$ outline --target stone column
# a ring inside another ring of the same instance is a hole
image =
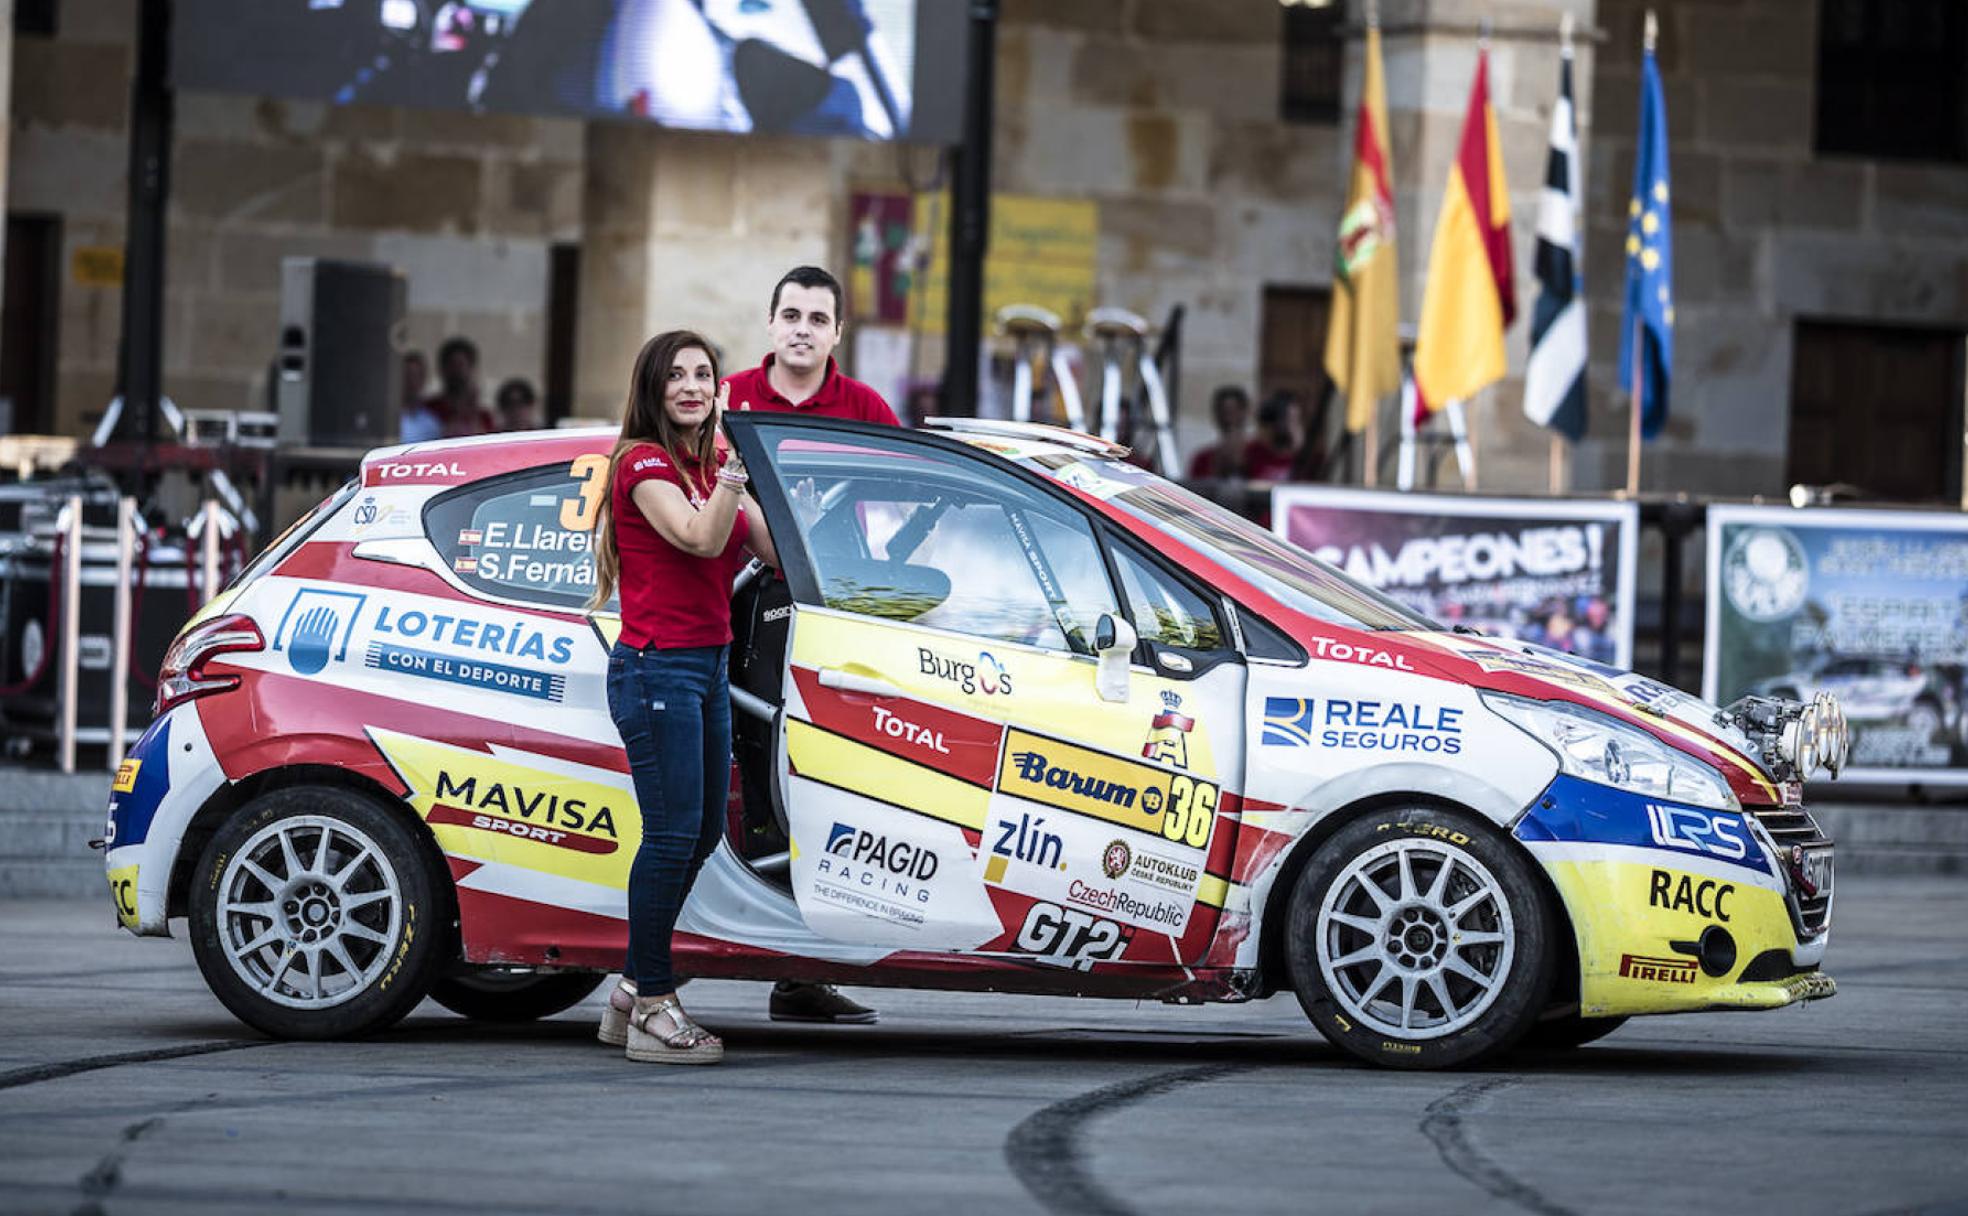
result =
[[[1523,374],[1528,354],[1529,319],[1537,292],[1532,273],[1536,217],[1560,62],[1558,34],[1562,14],[1570,11],[1577,25],[1574,72],[1582,171],[1593,159],[1590,124],[1597,0],[1517,0],[1505,5],[1476,0],[1384,0],[1380,3],[1393,159],[1393,179],[1403,285],[1401,311],[1404,330],[1419,323],[1430,245],[1459,142],[1475,68],[1481,23],[1493,19],[1489,48],[1490,90],[1510,193],[1518,318],[1506,332],[1508,376],[1469,404],[1470,423],[1478,438],[1482,490],[1504,492],[1541,492],[1546,488],[1547,433],[1527,420],[1522,411]],[[1348,88],[1358,96],[1360,42],[1350,52]],[[1398,434],[1391,411],[1383,434]],[[1444,465],[1448,485],[1457,485],[1451,465]],[[1363,5],[1355,2],[1350,15],[1363,18]],[[1356,100],[1348,97],[1348,133]],[[1587,274],[1618,271],[1588,266]]]
[[[764,328],[772,286],[787,269],[802,263],[834,265],[842,209],[842,173],[829,140],[681,132],[622,122],[588,123],[575,410],[581,417],[619,420],[634,357],[649,335],[671,328],[693,328],[719,347],[725,372],[758,362],[767,348]]]

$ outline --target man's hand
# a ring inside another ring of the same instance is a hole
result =
[[[821,495],[813,478],[805,478],[796,484],[790,496],[791,503],[802,527],[809,525],[820,517],[824,509]]]

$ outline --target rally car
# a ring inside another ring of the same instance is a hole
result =
[[[771,523],[784,573],[748,570],[734,596],[733,695],[737,738],[727,834],[682,911],[675,953],[684,975],[1204,1002],[1293,992],[1324,1036],[1361,1059],[1407,1068],[1461,1064],[1524,1042],[1577,1045],[1640,1013],[1779,1007],[1835,991],[1821,969],[1832,905],[1832,847],[1801,804],[1801,778],[1842,762],[1846,731],[1835,705],[1748,698],[1726,712],[1629,673],[1436,625],[1249,523],[1124,460],[1124,448],[1054,428],[949,419],[917,432],[783,415],[731,414],[725,424]],[[616,617],[585,612],[610,431],[483,437],[388,449],[260,556],[181,632],[161,670],[158,716],[114,779],[105,858],[117,916],[135,934],[162,935],[183,916],[207,983],[242,1021],[277,1036],[336,1038],[386,1027],[428,995],[475,1017],[537,1017],[575,1004],[624,959],[626,874],[640,837],[639,811],[603,690]]]

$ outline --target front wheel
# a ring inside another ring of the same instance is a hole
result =
[[[211,990],[237,1018],[263,1032],[281,1038],[330,1039],[371,1034],[403,1018],[428,991],[448,936],[440,910],[444,905],[434,863],[409,825],[367,796],[336,786],[300,785],[271,791],[238,810],[210,840],[193,873],[189,915],[194,956]]]
[[[1486,822],[1464,812],[1431,807],[1375,811],[1339,829],[1302,870],[1290,900],[1287,947],[1291,981],[1307,1014],[1327,1040],[1362,1060],[1391,1067],[1436,1068],[1467,1064],[1507,1049],[1523,1036],[1545,1006],[1554,968],[1552,913],[1530,862]]]
[[[518,1023],[549,1017],[581,1003],[608,977],[594,972],[537,972],[525,969],[482,968],[439,979],[430,989],[430,998],[455,1013],[475,1020],[504,1023]]]

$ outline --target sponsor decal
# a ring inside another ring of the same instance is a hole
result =
[[[458,538],[458,545],[463,546],[476,546],[483,543],[484,533],[482,529],[472,528],[461,529]]]
[[[655,454],[650,454],[639,459],[632,464],[631,472],[642,472],[654,469],[668,468],[669,464],[662,456]]]
[[[907,742],[929,752],[938,753],[947,756],[950,752],[944,741],[944,732],[928,729],[878,705],[873,707],[874,728],[878,733]]]
[[[1749,855],[1748,835],[1740,816],[1726,812],[1712,812],[1695,808],[1648,803],[1646,807],[1650,837],[1656,846],[1688,852],[1702,853],[1741,862]]]
[[[1012,729],[1008,731],[998,778],[999,792],[1153,834],[1199,849],[1207,845],[1214,823],[1219,787],[1187,774]]]
[[[794,609],[791,604],[769,609],[762,614],[761,621],[765,623],[770,623],[786,619],[793,615]]]
[[[1130,846],[1125,840],[1115,839],[1102,851],[1101,869],[1107,878],[1145,883],[1184,897],[1192,898],[1202,875],[1202,866],[1193,862],[1170,857]]]
[[[110,870],[107,877],[119,923],[128,928],[135,928],[138,922],[137,881],[139,867],[134,865]]]
[[[1131,931],[1113,921],[1048,902],[1035,902],[1028,910],[1015,941],[1017,950],[1025,953],[1067,961],[1088,970],[1094,961],[1109,961],[1121,957]]]
[[[1735,884],[1655,869],[1650,872],[1649,903],[1652,907],[1684,912],[1727,923],[1731,918],[1725,902],[1736,890]]]
[[[1465,648],[1460,651],[1464,657],[1476,663],[1486,672],[1507,672],[1526,675],[1601,695],[1617,696],[1617,691],[1607,681],[1592,673],[1571,668],[1534,655],[1486,648]]]
[[[1629,979],[1672,984],[1694,984],[1700,966],[1694,959],[1641,956],[1622,953],[1618,975]]]
[[[379,514],[374,495],[365,495],[352,512],[352,521],[356,527],[365,527],[375,522]]]
[[[272,650],[284,654],[291,669],[301,675],[318,675],[331,661],[340,662],[346,659],[348,646],[356,621],[368,596],[362,593],[310,587],[300,590],[286,608],[275,631]]]
[[[566,796],[542,785],[528,786],[439,767],[433,794],[435,803],[427,819],[434,824],[453,824],[483,831],[505,834],[583,853],[611,854],[620,847],[614,812],[608,805],[594,805],[584,799]]]
[[[816,861],[813,895],[822,901],[909,928],[921,928],[926,922],[920,907],[929,904],[933,888],[929,885],[941,867],[940,855],[926,847],[837,821],[832,825],[823,856]]]
[[[1159,694],[1163,708],[1152,717],[1150,731],[1141,753],[1144,758],[1182,768],[1188,768],[1187,740],[1194,727],[1194,719],[1181,712],[1182,696],[1172,690],[1164,690]]]
[[[1158,898],[1142,899],[1119,887],[1090,884],[1075,878],[1068,887],[1068,901],[1073,904],[1122,917],[1138,925],[1166,927],[1170,932],[1178,932],[1187,918],[1187,904]]]
[[[991,848],[994,858],[1006,858],[1047,869],[1064,870],[1064,841],[1058,833],[1045,830],[1045,816],[1021,812],[1015,822],[1003,815],[999,816],[993,826],[996,836]],[[987,868],[987,882],[992,879]]]
[[[918,647],[919,673],[956,685],[964,694],[1009,695],[1013,691],[1011,674],[989,651],[980,651],[975,663],[949,658],[924,647]]]
[[[1415,671],[1407,656],[1383,649],[1320,636],[1311,640],[1314,657],[1409,672]]]
[[[492,661],[479,655],[509,656],[538,663],[565,665],[573,659],[574,636],[543,630],[523,620],[492,621],[459,613],[393,609],[386,605],[378,609],[364,664],[381,670],[555,702],[564,699],[566,675]],[[472,651],[464,656],[382,640],[385,635]]]
[[[1334,750],[1403,752],[1456,755],[1462,751],[1462,709],[1408,702],[1367,699],[1266,697],[1260,740],[1262,745],[1293,747],[1319,746]]]
[[[471,556],[461,556],[454,559],[454,570],[458,573],[473,573],[477,571],[478,565],[478,558]]]
[[[140,759],[132,757],[124,759],[116,770],[112,785],[112,793],[129,793],[134,791],[142,763]]]
[[[460,479],[467,475],[456,461],[445,462],[398,461],[372,465],[368,471],[365,485],[402,484]]]

